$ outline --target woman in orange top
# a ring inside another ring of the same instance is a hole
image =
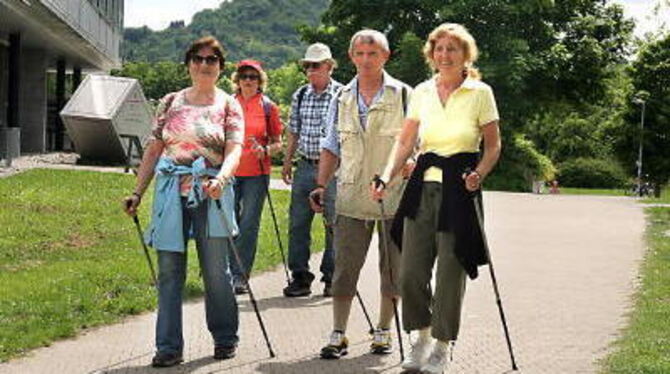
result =
[[[281,140],[282,124],[280,120],[278,107],[263,94],[268,79],[259,62],[254,60],[244,60],[238,63],[236,72],[231,76],[236,88],[235,96],[243,110],[245,126],[245,138],[239,166],[236,172],[234,185],[236,214],[240,228],[240,234],[236,239],[236,245],[240,252],[243,269],[240,269],[235,259],[230,259],[234,287],[236,294],[247,293],[248,289],[243,276],[243,271],[248,276],[252,269],[256,251],[259,227],[262,210],[269,184],[269,176],[271,168],[270,156],[281,149]]]

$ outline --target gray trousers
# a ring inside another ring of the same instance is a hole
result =
[[[454,236],[452,232],[437,232],[440,203],[442,199],[442,191],[441,184],[436,182],[425,182],[423,188],[420,205],[415,219],[405,218],[404,225],[403,240],[400,272],[403,326],[406,331],[432,327],[432,337],[442,341],[456,340],[459,333],[462,304],[466,282],[466,273],[454,254]],[[436,258],[437,264],[434,295],[431,289],[431,280]]]

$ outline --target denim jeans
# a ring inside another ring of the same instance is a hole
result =
[[[215,346],[225,346],[236,345],[239,339],[237,334],[239,325],[238,306],[233,292],[231,278],[227,261],[230,248],[228,238],[207,238],[207,199],[198,208],[188,209],[184,207],[185,199],[182,199],[183,229],[186,239],[192,225],[205,291],[205,302],[207,326],[213,338]],[[181,353],[184,347],[182,328],[182,294],[186,278],[187,260],[187,253],[158,250],[159,275],[158,280],[159,296],[158,315],[156,327],[156,346],[158,353]]]
[[[243,268],[242,270],[231,252],[229,256],[229,261],[232,274],[234,279],[242,279],[243,272],[248,276],[252,269],[257,249],[257,242],[263,205],[265,200],[269,183],[269,175],[260,175],[258,176],[236,177],[234,182],[235,200],[235,211],[238,224],[239,222],[240,235],[236,238],[235,243],[241,259]]]
[[[316,178],[318,166],[299,159],[294,175],[291,194],[290,210],[289,243],[288,253],[290,270],[294,279],[303,279],[307,277],[312,277],[309,267],[312,222],[315,214],[309,204],[309,194],[316,186]],[[324,216],[327,223],[325,248],[320,268],[323,282],[331,283],[334,269],[334,254],[332,225],[335,215],[335,205],[336,183],[334,178],[327,187],[324,197]]]

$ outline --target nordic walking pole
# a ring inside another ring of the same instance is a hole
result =
[[[357,289],[355,295],[357,299],[358,300],[364,315],[369,326],[369,331],[368,329],[369,334],[373,334],[374,332],[374,328],[367,310],[362,298],[358,290]]]
[[[140,223],[137,214],[132,216],[141,243],[143,247],[144,252],[150,271],[154,287],[158,287],[157,279],[152,261],[146,244],[144,240]]]
[[[370,318],[369,314],[362,298],[358,290],[357,289],[355,295],[360,305],[366,320],[369,326],[369,332],[371,335],[374,331],[374,328]],[[328,222],[324,214],[322,214],[323,223],[327,231],[330,233],[331,237],[334,237],[332,226]],[[312,199],[314,203],[320,206],[324,206],[320,200],[317,195],[313,195]]]
[[[518,370],[516,363],[509,332],[504,312],[496,278],[493,264],[489,249],[488,250],[487,239],[483,227],[480,227],[480,231],[484,242],[484,246],[489,264],[489,270],[500,316],[503,327],[513,369],[514,371]],[[472,200],[478,221],[482,225],[483,223],[483,216],[481,211],[479,195],[474,195]]]
[[[387,265],[389,269],[389,277],[392,285],[394,282],[393,270],[390,257],[390,251],[388,245],[387,234],[384,221],[386,217],[384,207],[383,200],[379,200],[379,204],[381,216],[379,222],[381,233],[380,238],[385,254],[386,252]],[[404,361],[404,351],[402,339],[402,335],[396,297],[392,297],[392,301],[394,310],[394,316],[398,338],[400,356],[401,358],[401,362]],[[380,184],[385,184],[378,175],[376,175],[373,181],[378,188]]]
[[[249,279],[247,274],[243,270],[242,275],[248,288],[250,300],[260,325],[261,330],[263,335],[271,358],[275,358],[275,354],[272,348],[267,332],[256,302]],[[212,199],[216,204],[217,208],[221,211],[221,216],[225,226],[229,234],[227,238],[236,261],[241,270],[243,269],[242,262],[232,236],[232,231],[231,226],[222,208],[220,200],[216,199]]]
[[[285,255],[277,221],[270,191],[269,181],[266,190],[268,202],[274,226],[274,228],[278,243],[282,260],[283,268],[284,268],[287,285],[290,284],[290,278],[289,274]],[[265,172],[263,163],[261,159],[259,159],[259,164],[262,175]],[[266,157],[268,157],[266,153]]]

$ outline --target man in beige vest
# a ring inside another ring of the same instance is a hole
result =
[[[393,301],[398,299],[399,251],[389,236],[392,218],[397,208],[401,195],[402,185],[389,186],[384,203],[384,217],[381,213],[380,205],[369,197],[370,182],[376,174],[381,174],[402,125],[409,87],[386,73],[383,68],[390,54],[387,38],[381,33],[373,30],[361,30],[352,37],[349,48],[349,56],[358,71],[356,77],[337,94],[331,103],[326,121],[327,132],[322,144],[316,188],[310,195],[313,209],[319,213],[324,190],[337,169],[337,184],[335,234],[335,269],[332,287],[333,297],[333,331],[327,345],[321,349],[321,358],[336,359],[347,354],[348,344],[345,332],[352,301],[355,295],[360,271],[364,263],[375,224],[382,220],[386,224],[377,226],[379,236],[379,267],[381,275],[381,301],[378,324],[374,332],[371,352],[377,354],[387,354],[392,351],[390,327],[394,316]]]

